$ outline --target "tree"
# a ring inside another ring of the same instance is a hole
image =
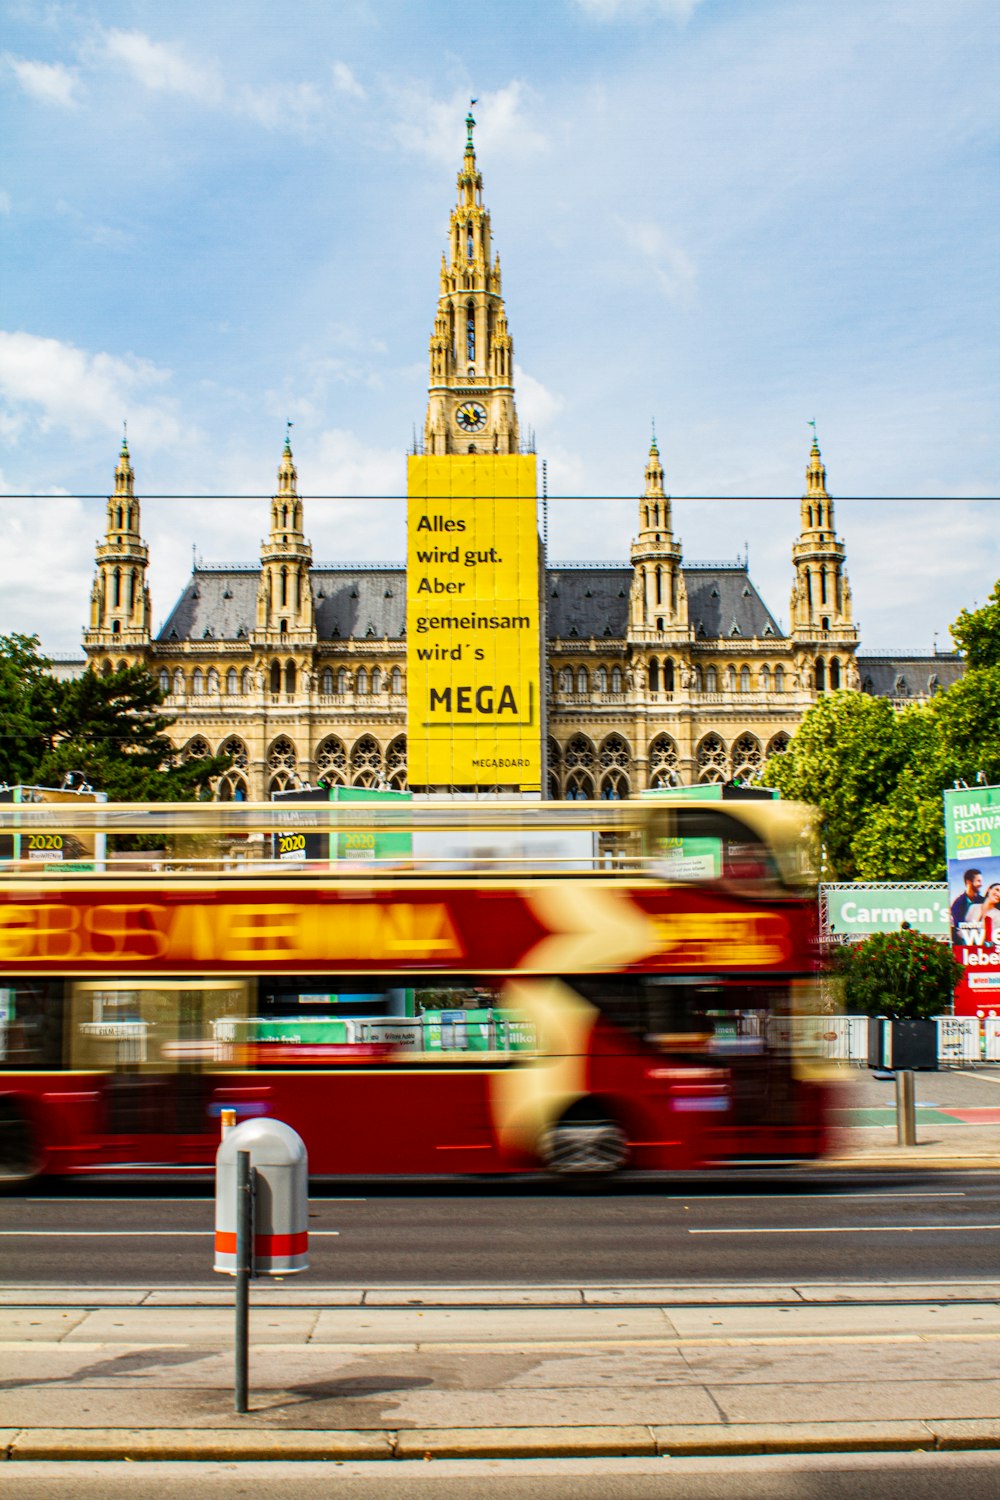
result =
[[[56,708],[60,686],[48,672],[52,662],[38,653],[38,637],[16,634],[0,635],[0,780],[12,785],[32,781],[34,769],[52,746],[56,733]]]
[[[970,669],[1000,666],[1000,579],[993,589],[985,606],[973,611],[962,610],[951,628],[951,634],[958,648],[965,658]]]
[[[128,667],[102,677],[89,670],[73,681],[59,682],[48,673],[49,662],[39,654],[37,637],[0,637],[0,712],[4,729],[0,742],[0,777],[10,783],[60,786],[68,772],[82,773],[95,790],[104,791],[112,801],[180,801],[210,794],[211,781],[229,767],[228,757],[199,757],[176,764],[174,747],[165,732],[173,721],[161,712],[162,696],[155,678],[142,667]]]
[[[821,814],[820,832],[826,854],[828,878],[849,880],[857,877],[857,859],[852,843],[871,810],[886,803],[911,759],[920,733],[907,714],[897,715],[887,700],[847,690],[824,695],[806,714],[787,751],[768,760],[762,777],[765,783],[778,788],[782,795],[814,804]]]
[[[859,944],[848,944],[836,951],[833,970],[844,979],[846,1010],[865,1015],[883,1015],[895,1018],[924,1018],[934,1016],[951,1009],[954,990],[962,975],[962,965],[955,960],[950,946],[926,934],[905,927],[899,931],[874,933]]]

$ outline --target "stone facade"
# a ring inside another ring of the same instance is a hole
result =
[[[554,798],[622,797],[651,786],[754,778],[767,756],[785,747],[805,712],[823,692],[859,687],[906,703],[948,685],[962,670],[955,656],[860,657],[843,542],[837,539],[824,462],[814,437],[791,557],[790,627],[784,634],[756,590],[745,563],[684,563],[654,437],[628,563],[549,563],[544,577],[548,794]],[[89,666],[105,673],[125,663],[144,663],[161,682],[179,755],[229,752],[233,767],[216,788],[218,797],[263,799],[278,789],[310,781],[403,788],[406,784],[405,568],[351,563],[314,567],[290,442],[286,439],[259,563],[244,567],[198,564],[159,634],[154,639],[134,471],[123,441],[96,568],[84,648]],[[427,419],[420,451],[436,454],[521,451],[513,382],[513,351],[473,144],[471,116],[431,341]]]

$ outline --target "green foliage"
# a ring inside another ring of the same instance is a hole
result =
[[[31,780],[33,769],[51,747],[57,732],[56,713],[59,685],[49,674],[50,662],[39,654],[38,637],[16,634],[0,635],[0,780],[10,785]]]
[[[951,633],[958,648],[965,657],[969,668],[1000,667],[1000,580],[991,591],[987,605],[973,611],[963,610],[951,627]]]
[[[12,784],[60,786],[67,772],[82,773],[95,790],[104,791],[112,801],[181,801],[209,795],[211,781],[229,767],[227,757],[205,757],[174,764],[175,749],[165,732],[173,721],[161,712],[162,696],[155,678],[142,667],[128,667],[103,677],[88,670],[77,680],[61,683],[48,674],[49,662],[39,654],[37,637],[0,636],[0,779]]]
[[[845,691],[825,695],[806,715],[787,752],[769,760],[762,779],[786,795],[814,804],[820,812],[827,880],[941,880],[945,875],[942,793],[960,779],[973,786],[981,772],[988,784],[1000,784],[1000,581],[983,609],[962,612],[951,629],[969,666],[964,678],[926,702],[898,714],[887,700]]]
[[[935,1016],[950,1009],[955,988],[962,974],[961,965],[955,960],[950,946],[926,934],[909,929],[896,932],[875,933],[857,945],[847,945],[837,950],[834,963],[835,972],[843,978],[845,1004],[848,1011],[872,1016],[883,1015],[895,1018],[918,1018]]]
[[[842,691],[826,694],[808,711],[787,752],[768,761],[762,779],[767,784],[777,787],[783,795],[816,805],[821,815],[821,835],[827,858],[826,878],[848,880],[857,878],[857,861],[852,842],[870,810],[886,802],[911,759],[918,731],[906,722],[909,716],[896,714],[889,701],[856,692]]]

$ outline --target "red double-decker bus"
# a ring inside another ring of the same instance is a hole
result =
[[[102,833],[109,853],[86,861],[8,861],[0,869],[0,1174],[8,1185],[44,1173],[210,1170],[223,1109],[281,1117],[306,1139],[313,1174],[606,1173],[621,1168],[677,1170],[738,1161],[812,1158],[822,1151],[824,1085],[801,1052],[817,971],[811,820],[805,809],[779,802],[551,804],[431,802],[396,804],[226,804],[0,808],[0,833]]]

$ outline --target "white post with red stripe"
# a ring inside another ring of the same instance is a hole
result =
[[[286,1275],[304,1271],[308,1266],[308,1162],[305,1144],[295,1130],[282,1122],[268,1117],[255,1117],[227,1130],[218,1150],[216,1162],[215,1271],[237,1274],[237,1156],[240,1151],[249,1151],[254,1181],[253,1275]]]

